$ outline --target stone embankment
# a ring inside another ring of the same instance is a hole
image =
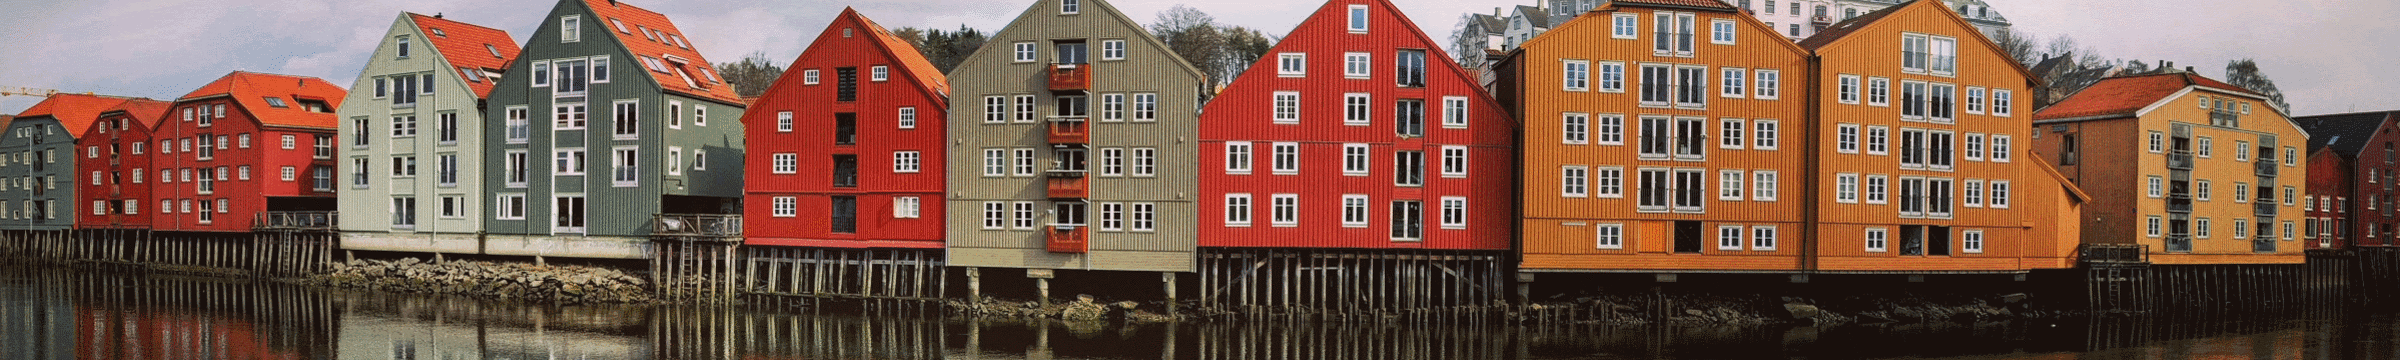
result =
[[[648,280],[613,269],[582,266],[561,266],[475,261],[424,262],[410,258],[397,260],[357,260],[333,265],[327,273],[306,278],[299,282],[328,287],[361,289],[400,293],[450,294],[497,300],[576,304],[599,303],[647,303],[655,301]]]

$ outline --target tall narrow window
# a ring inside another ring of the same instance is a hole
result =
[[[1395,120],[1395,132],[1399,135],[1405,137],[1420,137],[1424,135],[1425,119],[1425,101],[1421,99],[1405,99],[1396,101]]]
[[[1392,240],[1397,241],[1418,241],[1423,239],[1424,216],[1421,201],[1392,201],[1391,220]]]
[[[638,121],[639,100],[618,100],[612,104],[613,110],[611,114],[612,122],[612,135],[614,139],[626,140],[638,138],[640,125]]]
[[[1395,185],[1404,186],[1424,186],[1424,151],[1397,151],[1395,155]]]
[[[1425,87],[1426,81],[1427,53],[1423,50],[1400,50],[1395,61],[1396,65],[1396,78],[1398,86],[1407,87]]]
[[[1347,26],[1347,31],[1355,33],[1362,32],[1366,32],[1369,26],[1368,9],[1367,5],[1352,5],[1348,7]]]

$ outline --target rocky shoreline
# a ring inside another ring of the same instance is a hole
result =
[[[296,280],[301,283],[334,288],[360,289],[386,292],[459,295],[495,300],[576,304],[616,303],[656,303],[648,280],[614,269],[585,266],[561,266],[479,261],[426,262],[413,258],[395,260],[356,260],[332,265],[327,273]]]

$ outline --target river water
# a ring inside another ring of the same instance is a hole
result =
[[[904,308],[827,310],[645,306],[547,306],[500,303],[450,297],[366,293],[211,278],[19,269],[0,271],[0,359],[1066,359],[1839,359],[1864,358],[2020,359],[2391,359],[2400,356],[2400,316],[2327,306],[2322,310],[2275,319],[2117,319],[1928,325],[1767,326],[1695,326],[1509,325],[1493,323],[1403,324],[1227,323],[1134,326],[1046,321],[981,321],[942,317],[939,312]]]

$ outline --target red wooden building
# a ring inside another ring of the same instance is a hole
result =
[[[163,101],[131,100],[101,113],[96,121],[81,129],[80,144],[85,153],[77,158],[77,173],[90,177],[75,182],[78,203],[89,207],[78,213],[77,228],[88,229],[150,228],[153,211],[149,175],[151,162],[150,131],[167,113],[171,104]]]
[[[1509,250],[1512,237],[1515,123],[1480,87],[1476,79],[1442,53],[1443,46],[1427,37],[1400,10],[1383,0],[1333,0],[1322,6],[1206,106],[1201,123],[1199,242],[1201,247],[1267,247],[1290,248]]]
[[[153,210],[153,231],[251,232],[254,214],[265,211],[334,211],[334,137],[338,124],[335,112],[347,91],[318,78],[244,72],[234,72],[177,99],[163,121],[150,132],[155,153],[151,154]]]
[[[2389,248],[2400,245],[2400,219],[2394,206],[2400,204],[2400,183],[2400,139],[2400,111],[2369,112],[2296,117],[2292,120],[2309,133],[2306,181],[2307,196],[2302,199],[2307,223],[2303,232],[2307,249]]]
[[[941,249],[944,243],[943,205],[947,78],[910,44],[852,9],[845,9],[743,116],[748,141],[745,210],[747,243],[752,245],[854,248]]]

